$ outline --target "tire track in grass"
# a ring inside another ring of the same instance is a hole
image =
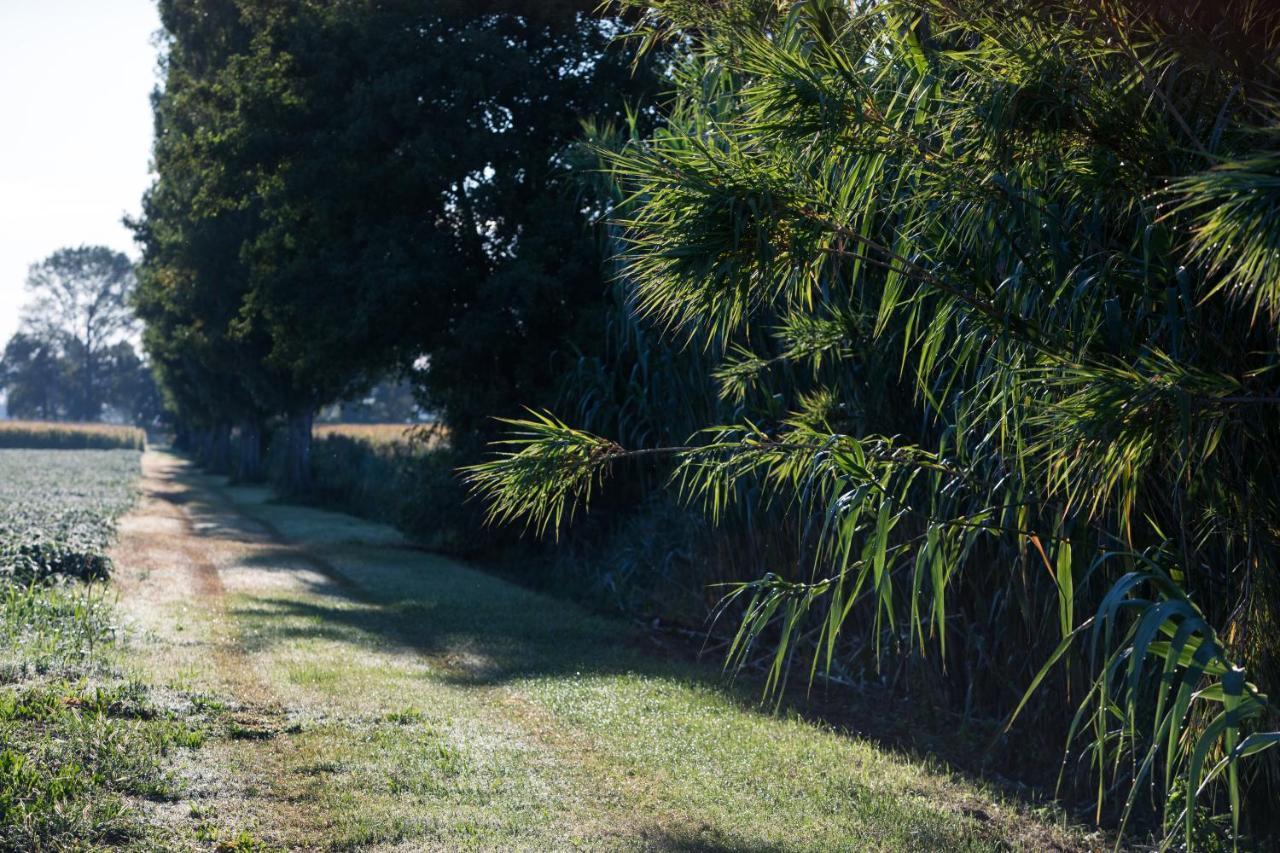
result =
[[[191,787],[191,814],[212,815],[233,832],[242,828],[269,842],[297,849],[321,849],[335,832],[333,817],[316,809],[324,797],[325,773],[301,773],[298,751],[289,742],[299,729],[289,721],[303,716],[331,718],[330,711],[285,699],[262,671],[261,653],[248,648],[231,602],[268,603],[283,595],[322,596],[342,605],[381,607],[331,563],[291,542],[269,523],[243,514],[224,492],[173,457],[148,454],[144,461],[143,496],[135,510],[122,521],[114,556],[123,610],[147,637],[150,671],[173,684],[230,698],[230,737],[209,748],[183,769]],[[468,689],[467,698],[475,703],[475,721],[506,738],[536,741],[552,760],[583,762],[591,750],[557,730],[555,721],[530,703],[499,688]],[[466,680],[483,673],[484,662],[464,654],[427,652],[416,647],[410,638],[388,629],[376,654],[415,657],[444,680]],[[598,837],[619,831],[618,816],[577,828],[581,834]],[[431,832],[427,821],[410,822],[408,834]],[[626,793],[618,790],[606,798],[613,802],[625,801]]]
[[[518,692],[503,686],[467,687],[469,697],[477,709],[498,710],[506,722],[516,724],[521,735],[529,737],[551,753],[557,761],[573,765],[596,781],[594,804],[610,803],[633,804],[642,798],[643,780],[632,775],[618,781],[610,771],[610,761],[595,744],[577,732],[566,730],[550,711]],[[269,520],[244,513],[227,491],[216,484],[202,484],[218,501],[226,512],[238,515],[256,527],[274,546],[276,554],[294,561],[328,580],[334,587],[333,593],[364,605],[381,608],[382,604],[362,585],[349,577],[333,562],[292,541]],[[483,680],[493,674],[490,662],[483,657],[456,649],[445,652],[433,652],[422,649],[408,633],[385,627],[381,633],[395,651],[424,661],[438,674],[460,681]],[[655,825],[666,828],[667,821],[650,815],[643,823],[632,808],[624,808],[604,814],[597,807],[576,829],[581,835],[598,839],[638,838],[652,831]]]
[[[175,457],[144,454],[140,498],[133,511],[120,520],[117,542],[112,552],[121,609],[145,654],[141,669],[170,688],[227,706],[222,721],[228,739],[208,746],[201,755],[185,759],[178,769],[188,786],[189,800],[175,808],[154,807],[171,824],[186,822],[198,841],[233,833],[202,819],[214,812],[223,823],[242,824],[244,815],[225,807],[247,794],[257,796],[271,788],[267,782],[285,763],[274,737],[288,726],[288,711],[267,682],[257,673],[250,658],[236,638],[226,610],[227,592],[219,569],[238,556],[237,546],[253,542],[253,532],[242,530],[229,537],[220,517],[196,502],[194,493],[181,482],[187,466]],[[286,798],[274,798],[273,807],[282,822],[303,826],[314,816]],[[230,772],[236,753],[247,741],[256,741],[254,779]]]

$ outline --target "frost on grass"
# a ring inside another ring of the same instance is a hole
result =
[[[132,503],[139,462],[135,451],[52,451],[0,450],[0,849],[79,849],[157,840],[135,804],[174,797],[176,789],[165,758],[176,747],[197,747],[204,736],[191,720],[155,705],[146,686],[121,678],[115,667],[118,639],[109,594],[95,581],[105,578],[110,568],[105,553],[113,538],[115,521]]]
[[[22,450],[0,449],[0,583],[42,581],[60,577],[82,580],[103,580],[109,575],[110,565],[106,552],[113,538],[116,519],[133,504],[140,454],[131,450]]]

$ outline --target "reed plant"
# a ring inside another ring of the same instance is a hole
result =
[[[1024,745],[1049,734],[1068,747],[1061,780],[1068,791],[1091,790],[1096,814],[1124,830],[1137,815],[1170,845],[1278,837],[1280,719],[1268,693],[1280,685],[1280,441],[1280,147],[1280,16],[1257,3],[1182,4],[1145,0],[888,0],[799,2],[636,0],[637,45],[672,50],[675,88],[660,131],[598,148],[621,193],[613,212],[622,278],[634,315],[716,362],[709,370],[729,414],[677,442],[636,445],[624,429],[598,435],[540,411],[516,422],[492,459],[466,469],[473,490],[489,500],[493,518],[551,533],[570,523],[620,465],[664,459],[673,491],[715,521],[782,512],[799,531],[791,558],[728,590],[721,611],[738,619],[730,666],[767,654],[770,690],[821,676],[883,677],[964,709],[1001,715]]]

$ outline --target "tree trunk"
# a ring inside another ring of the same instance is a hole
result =
[[[254,418],[248,418],[241,423],[239,435],[239,452],[235,475],[236,480],[246,482],[259,482],[263,479],[262,464],[262,433],[258,420]]]
[[[83,398],[82,402],[83,412],[82,419],[88,421],[95,421],[100,412],[93,414],[91,400],[94,392],[93,383],[92,354],[86,342],[86,352],[84,368],[85,381]]]
[[[310,408],[289,415],[286,431],[285,463],[281,487],[285,494],[298,495],[309,493],[312,488],[311,457],[312,429],[313,414]]]
[[[193,452],[197,463],[201,468],[209,466],[212,456],[212,431],[207,427],[203,427],[194,431]]]
[[[205,466],[211,474],[231,474],[231,427],[229,423],[221,422],[215,425],[211,432],[209,457]]]

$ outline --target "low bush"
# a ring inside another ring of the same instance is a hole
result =
[[[712,559],[713,540],[711,528],[698,514],[657,495],[632,512],[619,514],[613,518],[588,517],[575,527],[546,560],[545,585],[553,592],[568,595],[598,609],[627,616],[695,626],[702,624],[715,600],[708,600],[708,585],[729,579],[722,574],[719,561]]]
[[[144,450],[146,441],[145,432],[137,427],[94,423],[75,423],[28,421],[0,421],[0,448],[13,449]]]
[[[355,429],[345,426],[317,428],[313,437],[312,466],[319,501],[367,517],[390,522],[397,521],[400,506],[406,499],[401,482],[405,469],[426,452],[408,438],[405,427],[362,427]]]

